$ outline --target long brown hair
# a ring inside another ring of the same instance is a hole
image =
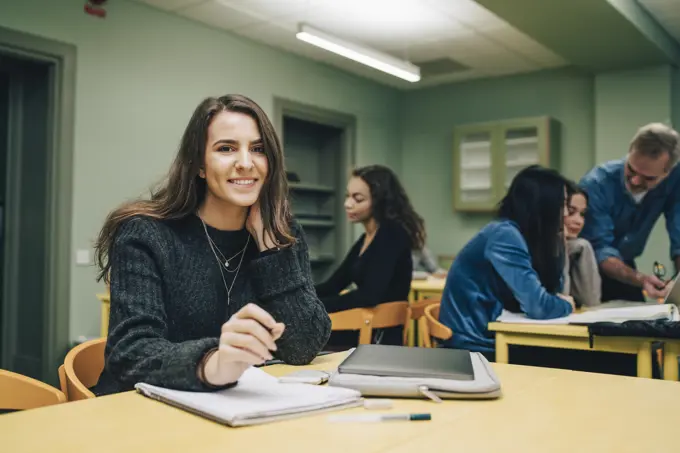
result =
[[[378,224],[386,220],[396,221],[406,230],[411,240],[411,247],[415,250],[423,249],[426,239],[426,235],[423,218],[416,212],[397,176],[387,167],[380,165],[371,165],[355,169],[352,173],[352,176],[361,178],[369,187],[372,200],[372,214]]]
[[[228,95],[217,98],[210,97],[203,100],[196,108],[182,136],[178,152],[163,183],[152,192],[150,199],[142,199],[123,204],[109,214],[95,244],[95,261],[99,269],[97,280],[104,279],[108,284],[110,267],[109,253],[117,232],[122,223],[135,216],[144,216],[164,220],[179,219],[195,213],[204,199],[207,189],[205,180],[199,177],[199,170],[204,164],[208,129],[214,117],[219,113],[225,111],[245,114],[254,119],[258,126],[268,163],[268,176],[265,181],[259,199],[260,206],[265,232],[270,234],[281,248],[289,246],[295,241],[289,227],[291,216],[288,198],[288,185],[285,173],[282,147],[273,126],[264,111],[252,100],[242,95]]]

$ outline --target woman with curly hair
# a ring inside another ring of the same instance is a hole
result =
[[[377,164],[354,170],[348,184],[344,206],[350,222],[363,224],[365,232],[355,243],[340,266],[327,281],[316,286],[316,291],[329,313],[364,307],[371,307],[387,302],[407,300],[412,276],[412,250],[422,248],[425,241],[424,221],[414,210],[404,189],[397,177],[389,168]],[[383,343],[400,343],[399,332],[390,330],[383,339]],[[330,344],[337,344],[338,332],[333,332]],[[340,292],[348,287],[352,288],[340,295]]]

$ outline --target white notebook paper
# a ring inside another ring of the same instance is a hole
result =
[[[497,320],[498,322],[513,323],[538,324],[589,324],[597,322],[614,322],[619,323],[631,320],[645,320],[649,321],[660,320],[678,321],[680,317],[677,306],[670,304],[642,304],[628,303],[628,306],[623,306],[619,303],[613,302],[594,307],[580,313],[574,314],[564,317],[546,320],[540,320],[528,318],[524,313],[514,313],[504,310],[501,315]]]
[[[295,383],[279,383],[278,379],[257,368],[251,367],[242,376],[235,387],[215,392],[194,392],[174,390],[141,383],[136,384],[135,388],[142,394],[149,397],[230,426],[242,426],[262,423],[319,412],[361,405],[361,393],[355,390]]]

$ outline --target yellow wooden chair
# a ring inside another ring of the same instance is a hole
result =
[[[359,331],[359,344],[370,344],[371,342],[373,329],[387,328],[401,326],[406,326],[411,316],[409,304],[407,301],[398,301],[380,304],[375,307],[369,308],[358,308],[329,314],[332,324],[332,330],[337,331],[348,330]],[[406,339],[407,331],[405,327],[403,341],[406,345]]]
[[[412,322],[407,323],[407,328],[410,330],[415,324],[416,330],[415,346],[422,347],[426,345],[426,341],[429,341],[429,336],[427,323],[425,317],[425,310],[428,306],[440,304],[440,299],[422,299],[410,304],[411,312],[411,318]]]
[[[5,410],[23,410],[37,408],[66,402],[66,398],[63,392],[47,384],[32,378],[20,374],[5,370],[0,370],[0,409]]]
[[[453,334],[452,330],[448,327],[439,322],[438,318],[439,316],[440,304],[435,304],[426,307],[424,316],[426,321],[428,333],[425,343],[425,347],[436,347],[436,341],[442,341],[450,339]],[[432,338],[437,339],[432,342]]]
[[[104,353],[106,342],[106,338],[100,338],[85,342],[71,349],[66,356],[63,365],[59,367],[59,375],[62,391],[70,401],[74,401],[92,398],[96,396],[88,389],[97,383],[100,375],[104,368]]]

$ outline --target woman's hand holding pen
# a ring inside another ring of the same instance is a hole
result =
[[[253,365],[258,365],[273,358],[272,351],[276,351],[277,347],[275,343],[282,335],[285,327],[282,323],[277,323],[272,316],[260,307],[252,303],[245,306],[231,317],[222,327],[218,351],[210,356],[205,364],[204,375],[208,384],[218,386],[236,382],[247,368]]]

